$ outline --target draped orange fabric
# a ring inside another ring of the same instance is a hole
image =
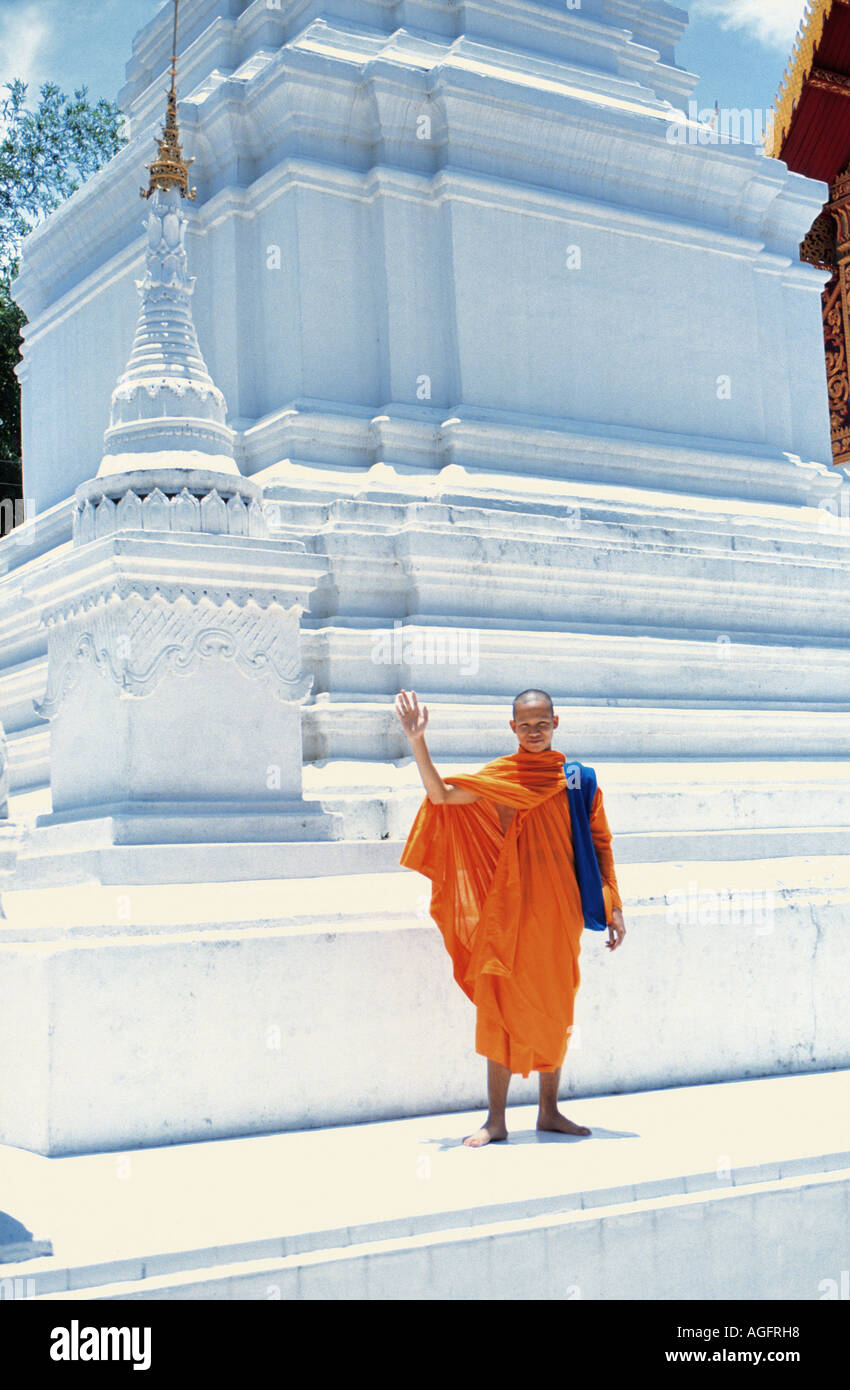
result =
[[[459,805],[435,805],[425,796],[410,831],[399,863],[432,879],[431,911],[453,962],[454,978],[476,1006],[476,1051],[519,1073],[556,1070],[564,1060],[580,976],[578,961],[583,927],[581,899],[575,871],[563,752],[551,749],[532,752],[521,749],[487,764],[474,774],[444,776],[445,783],[478,792],[480,801]],[[597,790],[589,820],[600,869],[608,922],[612,907],[621,907],[601,790]],[[514,811],[504,830],[499,806]]]

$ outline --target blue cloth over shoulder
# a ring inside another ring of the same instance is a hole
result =
[[[569,805],[577,882],[580,890],[585,928],[598,931],[607,930],[606,912],[602,888],[602,880],[590,826],[590,814],[597,788],[597,778],[593,768],[574,760],[564,764],[567,797]]]

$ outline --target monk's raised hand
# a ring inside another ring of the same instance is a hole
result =
[[[626,932],[622,912],[619,908],[612,908],[612,923],[608,924],[608,934],[609,938],[606,943],[606,947],[611,950],[615,950],[623,942]]]
[[[408,692],[401,690],[396,700],[395,708],[405,733],[410,740],[423,736],[428,722],[428,710],[426,705],[420,710],[415,691]]]

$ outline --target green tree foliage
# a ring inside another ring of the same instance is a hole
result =
[[[123,116],[117,105],[102,98],[90,103],[85,86],[70,97],[52,83],[42,84],[38,105],[33,110],[26,108],[27,84],[16,79],[5,86],[0,105],[0,486],[7,497],[20,479],[20,396],[14,369],[20,359],[21,330],[26,320],[12,296],[12,282],[17,273],[22,239],[124,145]]]
[[[4,483],[15,477],[15,468],[9,465],[20,465],[20,393],[15,368],[20,359],[21,330],[25,321],[23,313],[11,297],[7,280],[4,275],[0,280],[0,482]]]

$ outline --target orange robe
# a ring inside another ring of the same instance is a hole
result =
[[[575,869],[563,753],[553,749],[529,752],[520,748],[515,754],[496,759],[473,774],[446,776],[444,782],[480,793],[480,801],[458,805],[436,805],[424,798],[411,828],[399,862],[432,879],[431,911],[451,957],[456,981],[476,1006],[476,1051],[527,1077],[531,1071],[552,1072],[563,1062],[573,1021],[574,998],[580,982],[579,959],[584,914]],[[597,789],[589,821],[602,879],[607,921],[613,907],[621,907],[601,790]]]

